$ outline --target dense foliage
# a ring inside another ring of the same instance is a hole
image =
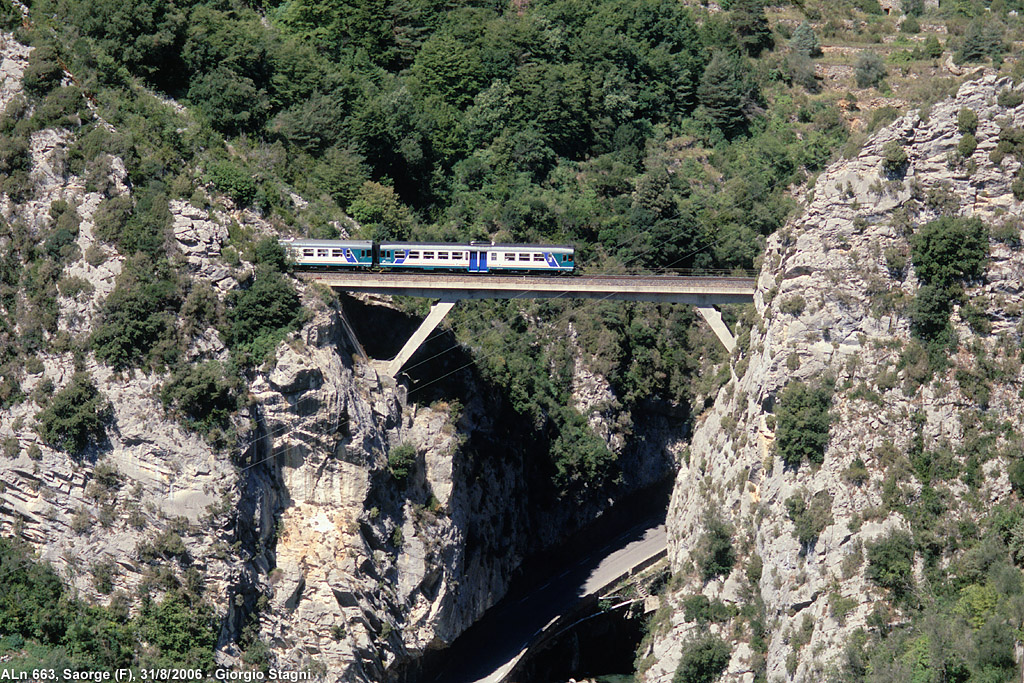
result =
[[[779,405],[776,415],[776,449],[787,467],[798,467],[805,459],[814,464],[821,464],[824,459],[824,451],[828,442],[831,400],[834,386],[832,382],[824,381],[815,386],[810,386],[800,381],[794,381],[789,383],[779,396]]]
[[[672,679],[673,683],[713,683],[718,680],[727,667],[731,657],[731,647],[718,636],[706,635],[684,645],[682,656]]]
[[[77,456],[87,445],[102,442],[106,437],[106,425],[111,420],[113,412],[109,401],[100,393],[87,373],[78,372],[72,378],[69,384],[53,396],[48,406],[37,415],[39,433],[44,442],[54,448]]]
[[[196,596],[185,591],[171,591],[159,602],[145,600],[141,612],[134,618],[129,616],[124,595],[116,596],[108,608],[89,606],[64,585],[50,566],[36,559],[31,549],[23,541],[0,538],[0,636],[15,636],[38,643],[43,649],[25,649],[31,654],[16,656],[5,654],[6,665],[28,670],[45,662],[45,666],[67,667],[84,671],[123,668],[133,665],[177,667],[190,666],[212,668],[217,626],[209,607]],[[0,649],[8,641],[0,638]]]

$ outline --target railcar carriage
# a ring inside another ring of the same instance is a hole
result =
[[[378,247],[378,263],[381,268],[393,269],[465,271],[479,273],[497,272],[570,273],[574,270],[574,247],[568,246],[489,244],[485,243],[455,244],[400,242],[381,242]]]
[[[373,241],[367,240],[331,240],[295,239],[281,241],[297,265],[304,268],[368,268],[373,265],[374,249]]]

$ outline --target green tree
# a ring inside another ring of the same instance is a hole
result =
[[[946,288],[957,282],[982,277],[987,260],[989,246],[988,229],[980,219],[944,216],[919,228],[910,238],[912,263],[919,278],[926,283]]]
[[[763,51],[772,47],[774,43],[763,5],[762,0],[734,0],[731,5],[730,16],[730,22],[737,36],[740,45],[749,57],[759,57]]]
[[[870,50],[862,50],[859,54],[855,63],[855,79],[858,87],[863,88],[878,86],[887,75],[887,70],[881,57],[876,53]]]
[[[865,572],[866,577],[877,585],[890,590],[898,597],[904,597],[913,587],[913,575],[914,545],[913,538],[906,531],[894,530],[884,537],[867,545],[868,566]]]
[[[100,443],[106,436],[106,426],[113,417],[112,405],[99,391],[87,373],[77,372],[66,387],[54,395],[48,406],[36,416],[38,423],[37,430],[44,442],[56,449],[75,455],[79,454],[87,445]]]
[[[208,361],[197,365],[190,364],[175,371],[164,385],[160,393],[162,402],[182,416],[186,425],[197,431],[206,432],[214,428],[224,429],[228,427],[231,414],[238,406],[236,391],[237,378],[226,375],[224,368],[218,361]]]
[[[806,459],[813,463],[819,464],[823,462],[825,448],[828,442],[829,430],[831,419],[829,414],[833,389],[830,382],[824,382],[819,386],[811,387],[800,381],[793,381],[788,384],[779,397],[779,406],[776,417],[776,447],[784,463],[790,467],[798,467]]]
[[[154,264],[147,256],[139,255],[126,261],[116,281],[116,286],[101,305],[99,321],[90,340],[98,359],[118,369],[141,366],[146,361],[158,365],[171,361],[176,357],[175,321],[180,304],[180,285],[167,263]]]
[[[731,647],[720,637],[708,634],[684,645],[682,655],[673,678],[673,683],[713,683],[718,680],[728,665],[731,658]]]
[[[959,64],[970,62],[981,62],[988,58],[1000,61],[1007,47],[1003,44],[1003,27],[995,21],[987,21],[975,20],[969,24],[965,33],[961,47],[955,55],[955,61]]]
[[[751,78],[749,67],[740,55],[717,51],[704,72],[697,92],[700,103],[706,109],[711,120],[728,136],[732,136],[745,130],[749,119],[748,112],[752,112],[759,98],[756,85]]]
[[[711,514],[705,520],[705,531],[698,542],[695,552],[696,562],[704,581],[709,581],[719,576],[728,575],[736,561],[736,556],[732,540],[733,528],[716,514]]]
[[[349,207],[349,213],[363,228],[366,237],[377,240],[400,239],[408,238],[413,224],[413,217],[407,206],[403,205],[392,188],[368,180],[362,186]]]
[[[298,295],[290,282],[278,272],[265,266],[258,266],[253,283],[248,288],[232,291],[228,298],[228,327],[225,335],[227,344],[232,351],[242,355],[243,360],[260,361],[272,353],[287,331],[293,329],[300,323],[302,310]]]
[[[171,591],[160,603],[150,603],[144,606],[138,618],[139,633],[144,640],[157,649],[157,662],[160,666],[177,667],[195,667],[210,670],[214,665],[213,653],[218,633],[216,618],[207,604],[196,602],[178,592]]]
[[[815,57],[821,55],[820,43],[810,24],[806,20],[796,28],[789,43],[790,50],[808,57]]]

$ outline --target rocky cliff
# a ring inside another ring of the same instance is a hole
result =
[[[705,633],[719,634],[732,648],[723,680],[819,681],[849,668],[847,645],[858,628],[875,634],[910,618],[880,579],[870,580],[863,550],[895,529],[911,530],[918,545],[912,582],[925,581],[926,544],[914,515],[922,499],[935,495],[944,503],[931,513],[951,528],[970,522],[1013,495],[1006,473],[1019,444],[1024,406],[1021,390],[1022,295],[1021,202],[1010,188],[1021,162],[1012,155],[995,154],[1001,130],[1024,125],[1024,107],[1004,90],[1015,88],[1010,80],[980,74],[963,85],[956,97],[924,111],[912,111],[873,137],[855,158],[837,162],[814,181],[801,214],[769,239],[746,342],[734,359],[732,379],[699,419],[686,464],[678,474],[669,513],[669,551],[674,577],[640,660],[643,682],[670,682],[685,651]],[[922,283],[910,256],[910,235],[941,215],[974,216],[988,225],[991,240],[983,277],[966,283],[966,296],[952,308],[951,322],[958,340],[945,365],[928,376],[912,333],[910,313]],[[820,465],[785,466],[776,443],[783,389],[797,382],[831,389],[830,426]],[[912,475],[904,454],[915,450],[948,456],[951,470],[970,473],[937,483]],[[725,528],[733,543],[719,570],[709,566],[709,538]],[[699,614],[697,594],[727,607],[718,617]],[[976,114],[975,148],[964,140],[966,109]],[[948,546],[935,566],[947,567],[957,553]],[[791,501],[799,498],[817,518],[806,517]],[[977,456],[979,439],[987,444],[984,456]],[[798,520],[812,528],[801,537]]]

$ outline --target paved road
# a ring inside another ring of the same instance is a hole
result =
[[[430,683],[498,683],[513,668],[524,651],[545,628],[559,617],[567,613],[583,599],[628,572],[633,567],[663,551],[667,545],[663,515],[630,529],[560,573],[540,580],[542,584],[535,584],[508,596],[486,613],[482,619],[458,639],[449,650],[447,661],[424,680]]]

